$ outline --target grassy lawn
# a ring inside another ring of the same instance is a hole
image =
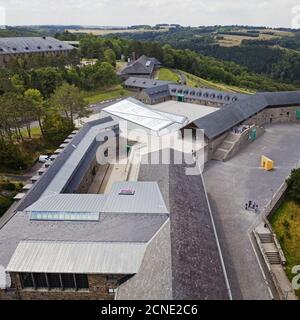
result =
[[[85,92],[85,99],[89,104],[93,104],[108,100],[119,98],[132,95],[132,93],[127,90],[125,90],[121,85],[111,88],[107,89],[103,89],[103,88],[97,91],[87,92]]]
[[[169,69],[165,68],[161,68],[159,72],[159,80],[167,81],[178,82],[180,81],[180,77],[173,71]]]
[[[116,62],[116,70],[117,72],[124,68],[125,67],[127,63],[124,61],[120,61],[120,60]]]
[[[32,138],[40,138],[41,136],[41,132],[40,127],[32,127],[31,130],[31,134]],[[21,130],[21,132],[24,138],[29,138],[28,134],[26,129],[25,128]]]
[[[272,226],[277,235],[287,260],[286,272],[290,280],[295,276],[291,272],[292,268],[296,265],[300,265],[300,205],[290,200],[286,200],[279,208],[272,218],[271,221]],[[296,294],[300,299],[300,289],[296,290]]]
[[[207,80],[201,78],[186,72],[182,71],[186,76],[187,78],[187,85],[191,87],[205,87],[217,90],[229,92],[234,92],[238,93],[249,94],[254,93],[254,91],[237,87],[231,86],[225,84],[217,83]]]

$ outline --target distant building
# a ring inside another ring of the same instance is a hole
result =
[[[140,58],[134,61],[128,63],[128,65],[120,71],[119,75],[122,80],[126,80],[130,77],[138,77],[149,78],[153,78],[154,74],[155,71],[160,68],[161,64],[157,59],[152,57],[150,58],[144,55],[143,54]]]
[[[174,82],[146,78],[134,77],[129,77],[124,83],[124,87],[130,90],[139,91],[150,88],[157,87],[164,85],[173,83]]]
[[[35,55],[40,55],[44,56],[51,55],[62,55],[74,50],[74,47],[62,41],[60,41],[51,37],[10,37],[8,38],[0,38],[0,67],[3,67],[13,59],[21,57],[29,57]]]

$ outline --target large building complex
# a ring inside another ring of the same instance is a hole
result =
[[[15,37],[13,38],[0,38],[0,67],[3,67],[8,64],[11,60],[16,59],[19,57],[29,57],[35,55],[47,56],[48,55],[58,55],[65,54],[75,49],[74,47],[62,41],[60,41],[51,37]]]
[[[0,290],[0,297],[4,299],[219,299],[230,299],[230,291],[221,253],[201,175],[186,177],[184,165],[170,165],[158,164],[155,168],[150,164],[136,166],[128,162],[122,166],[99,162],[99,156],[103,158],[103,153],[99,153],[99,148],[104,150],[114,143],[114,136],[121,140],[118,124],[113,118],[104,116],[98,120],[89,122],[82,127],[79,132],[74,132],[49,163],[45,164],[44,169],[31,187],[26,189],[12,208],[1,220],[0,239],[0,262],[5,268],[7,275],[6,287]],[[191,186],[200,195],[196,198],[190,193],[190,200],[186,196]],[[135,145],[132,141],[133,145],[129,154],[134,154]],[[185,205],[190,205],[190,210],[186,210]],[[191,274],[194,278],[191,282]]]
[[[184,129],[203,129],[204,141],[200,147],[204,154],[204,162],[214,159],[225,161],[237,153],[241,148],[255,140],[264,133],[264,125],[282,122],[300,123],[300,92],[259,93],[252,95],[245,95],[159,82],[154,80],[135,78],[127,80],[126,85],[138,90],[137,99],[125,99],[103,109],[97,120],[88,121],[70,136],[32,180],[32,185],[26,186],[12,207],[0,220],[0,263],[6,270],[6,286],[0,290],[0,298],[9,299],[225,299],[232,299],[231,286],[223,259],[224,254],[222,250],[197,156],[198,149],[184,155],[195,165],[198,174],[188,175],[186,169],[190,166],[174,161],[180,151],[163,145],[155,149],[147,149],[147,137],[154,136],[161,138],[174,134],[184,140]],[[122,163],[109,162],[105,158],[111,147],[120,145],[126,137],[120,121],[126,121],[128,128],[137,131],[139,138],[132,138],[125,142],[126,152],[117,156],[126,160]],[[166,150],[170,155],[170,163],[147,163],[147,159],[159,158]],[[155,67],[155,61],[149,68]]]

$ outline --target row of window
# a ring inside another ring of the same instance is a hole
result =
[[[215,99],[228,101],[233,100],[231,101],[236,101],[239,99],[235,96],[231,98],[229,95],[222,96],[224,95],[220,94],[217,95],[214,93],[209,94],[208,92],[203,93],[203,95],[201,91],[196,91],[192,90],[192,91],[180,89],[173,88],[171,91],[174,93],[189,95],[195,96],[195,95],[200,97],[202,96],[205,98],[210,98]]]
[[[29,51],[30,49],[29,47],[25,47],[24,50]],[[54,48],[50,45],[49,44],[48,49],[52,49]],[[40,50],[42,49],[41,46],[37,46],[37,49]],[[17,51],[17,48],[13,47],[15,48],[12,48],[13,51]],[[0,48],[0,52],[2,52],[5,50],[2,48]],[[61,45],[59,45],[58,48],[60,48],[60,49],[64,47]],[[10,49],[9,47],[8,50]]]
[[[22,288],[27,289],[45,289],[52,290],[56,289],[65,290],[85,290],[89,288],[88,282],[88,278],[86,274],[67,274],[45,273],[20,273],[20,277]]]

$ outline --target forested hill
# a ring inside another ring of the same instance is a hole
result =
[[[253,30],[252,28],[233,32],[221,30],[217,28],[210,29],[206,28],[181,28],[181,29],[159,34],[151,32],[127,35],[121,35],[127,39],[131,39],[141,41],[156,41],[162,44],[169,44],[179,49],[189,49],[207,56],[213,57],[221,60],[234,62],[247,68],[249,72],[257,73],[268,77],[277,81],[293,84],[300,87],[300,32],[295,31],[269,30]]]
[[[233,86],[259,91],[275,91],[294,90],[300,87],[297,81],[286,81],[286,75],[292,73],[292,69],[282,72],[281,66],[277,71],[274,67],[270,70],[253,70],[255,65],[250,68],[251,57],[255,57],[255,49],[252,55],[245,52],[243,55],[246,60],[249,58],[249,63],[238,61],[241,54],[236,54],[236,62],[229,61],[225,61],[224,54],[217,55],[218,51],[205,52],[211,49],[211,42],[214,41],[213,29],[209,28],[200,29],[196,31],[192,28],[180,28],[178,30],[161,33],[158,37],[161,37],[160,42],[156,41],[140,41],[129,39],[125,39],[112,35],[105,37],[100,37],[82,33],[74,34],[67,32],[62,32],[63,27],[57,27],[45,31],[62,40],[76,40],[80,41],[79,54],[82,58],[91,58],[112,63],[122,57],[129,58],[134,52],[138,58],[142,54],[155,57],[159,60],[167,67],[182,70],[208,80]],[[67,73],[68,82],[75,85],[92,87],[94,81],[82,81],[77,79],[79,73],[84,74],[77,70],[71,75],[70,69]],[[38,28],[28,29],[24,27],[17,30],[13,29],[3,30],[2,33],[18,32],[18,36],[28,32],[40,33],[42,31]],[[268,68],[272,63],[266,62],[263,58],[259,58],[256,69]],[[29,68],[33,65],[35,60],[21,64],[21,68]],[[256,33],[252,30],[250,37],[257,40]],[[148,32],[139,34],[139,37],[148,37]],[[227,59],[233,61],[234,53]],[[52,66],[56,65],[56,61],[51,61]],[[294,72],[297,78],[297,70],[295,67]],[[43,65],[43,60],[38,63]],[[227,29],[222,31],[229,33]],[[200,50],[205,51],[203,55]],[[166,44],[169,41],[172,45]],[[218,57],[212,57],[213,54]],[[130,37],[138,37],[133,35]]]
[[[120,58],[122,54],[126,57],[131,57],[133,52],[139,57],[143,54],[155,57],[163,63],[167,67],[182,70],[208,80],[225,84],[258,91],[275,91],[294,90],[298,88],[295,85],[273,80],[268,77],[251,72],[247,68],[232,62],[225,61],[204,55],[188,49],[179,49],[175,48],[170,45],[165,45],[152,41],[140,41],[124,39],[117,37],[102,38],[89,35],[79,35],[77,39],[80,41],[80,48],[81,52],[85,57],[102,59],[105,50],[109,48],[114,51],[116,57]],[[69,37],[67,33],[55,35],[60,39],[65,39]],[[71,38],[74,39],[74,34]]]

